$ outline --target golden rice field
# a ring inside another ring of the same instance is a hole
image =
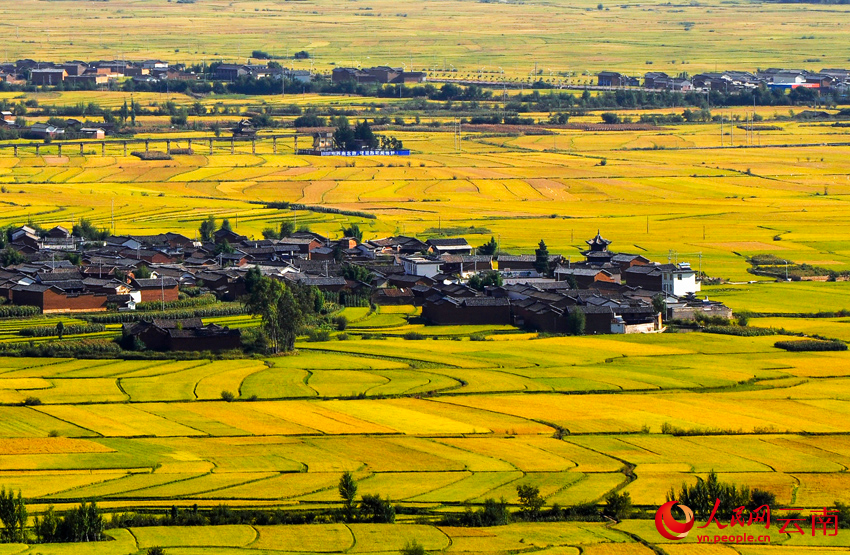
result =
[[[210,214],[229,219],[239,233],[259,238],[262,230],[289,219],[336,238],[347,223],[358,222],[368,239],[398,233],[421,234],[454,227],[476,226],[487,231],[467,237],[472,244],[482,244],[494,235],[505,252],[529,253],[542,238],[552,251],[577,260],[586,240],[600,230],[617,251],[639,253],[656,260],[687,260],[710,275],[738,281],[750,280],[745,256],[762,253],[838,271],[850,268],[847,216],[843,204],[850,187],[850,146],[820,146],[848,142],[845,129],[783,121],[780,131],[762,131],[759,145],[720,148],[718,125],[684,125],[658,131],[607,131],[551,130],[556,134],[494,137],[477,132],[465,133],[462,152],[455,152],[450,132],[396,132],[413,151],[405,158],[360,157],[356,159],[292,155],[292,132],[281,135],[278,154],[273,154],[271,141],[259,141],[254,154],[249,143],[238,144],[232,156],[229,145],[218,144],[211,156],[206,145],[195,143],[195,154],[168,161],[145,161],[123,156],[121,145],[107,145],[105,157],[92,145],[85,156],[56,156],[56,146],[43,147],[38,158],[31,147],[15,159],[9,149],[0,150],[0,204],[5,206],[0,223],[71,224],[83,216],[104,227],[112,227],[114,210],[115,233],[178,231],[194,237],[200,221]],[[844,283],[832,284],[781,284],[789,288],[807,288],[805,295],[776,295],[779,286],[765,286],[766,298],[757,293],[762,287],[723,287],[717,294],[736,309],[800,312],[845,308]],[[377,216],[372,220],[334,214],[266,208],[264,202],[284,201],[368,212]],[[772,310],[762,300],[784,305]],[[817,224],[829,220],[828,232]]]
[[[782,506],[804,510],[850,501],[847,470],[850,459],[850,365],[846,353],[789,353],[772,347],[775,338],[691,334],[686,342],[674,334],[659,335],[535,339],[508,335],[502,341],[369,339],[299,344],[297,354],[262,361],[140,361],[0,358],[0,485],[24,491],[36,513],[51,503],[64,508],[81,499],[94,499],[107,511],[146,507],[278,506],[293,509],[338,505],[337,486],[340,472],[353,471],[362,494],[378,494],[408,506],[451,511],[495,497],[517,504],[517,485],[536,485],[548,504],[599,503],[609,491],[624,491],[651,513],[670,488],[702,479],[713,469],[723,480],[771,491]],[[490,529],[465,529],[419,524],[405,517],[385,533],[379,525],[322,524],[275,527],[228,526],[204,528],[202,535],[185,528],[145,528],[109,531],[116,541],[94,546],[105,554],[133,554],[157,544],[177,553],[359,552],[393,553],[412,537],[435,552],[505,553],[534,546],[550,553],[647,554],[636,537],[667,550],[649,521],[627,521],[615,527],[586,523],[518,524]],[[676,436],[660,433],[663,423],[689,430],[722,429],[737,435]],[[774,536],[774,554],[791,555],[804,547],[784,534]],[[89,553],[82,546],[37,546],[40,553]],[[672,545],[669,552],[702,554],[709,547],[689,543]],[[373,315],[352,308],[352,332]],[[374,317],[414,313],[412,307],[399,307]],[[827,545],[850,549],[844,532]],[[19,406],[25,396],[38,396],[42,405]],[[224,389],[237,393],[234,403],[218,399]]]

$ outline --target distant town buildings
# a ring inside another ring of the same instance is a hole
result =
[[[819,72],[797,69],[770,68],[756,73],[732,71],[700,73],[688,78],[680,76],[671,76],[663,72],[649,72],[644,75],[642,84],[638,78],[611,71],[602,71],[597,74],[597,86],[612,88],[635,87],[651,90],[664,90],[684,92],[693,91],[717,91],[728,93],[754,89],[763,86],[774,89],[788,89],[800,87],[817,89],[846,88],[850,85],[850,70],[840,69],[823,69]]]
[[[332,72],[332,81],[336,83],[347,82],[354,82],[362,84],[376,83],[379,84],[401,84],[420,83],[425,81],[426,77],[426,73],[413,71],[407,72],[400,68],[393,68],[385,66],[361,69],[353,68],[334,68]]]

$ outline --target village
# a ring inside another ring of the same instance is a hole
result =
[[[173,232],[154,235],[106,235],[101,241],[81,238],[60,225],[48,230],[25,226],[10,228],[0,276],[0,296],[11,305],[36,307],[41,315],[134,311],[140,302],[167,307],[185,297],[184,290],[214,295],[219,301],[236,302],[245,298],[247,273],[256,268],[266,277],[316,289],[344,306],[414,305],[421,308],[423,319],[435,325],[511,325],[549,334],[618,334],[662,332],[667,319],[687,320],[717,316],[730,319],[732,311],[723,304],[699,297],[702,273],[685,262],[658,263],[638,254],[617,253],[608,249],[611,242],[599,234],[589,240],[578,258],[548,253],[543,240],[535,254],[512,255],[499,252],[494,239],[476,248],[464,238],[432,238],[424,241],[410,235],[364,240],[351,235],[333,240],[308,230],[292,231],[282,237],[257,240],[239,234],[226,222],[203,242]],[[177,323],[163,320],[125,325],[125,335],[141,336],[152,350],[219,350],[239,347],[239,332],[194,320]],[[575,326],[578,312],[582,322],[580,330]],[[346,230],[361,235],[356,225]]]

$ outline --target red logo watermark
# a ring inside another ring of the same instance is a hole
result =
[[[678,522],[672,515],[672,509],[678,502],[674,500],[666,503],[661,506],[656,513],[655,518],[656,527],[659,533],[668,540],[679,540],[685,538],[693,527],[695,523],[695,518],[693,512],[689,507],[679,504],[678,506],[685,516],[685,522]]]
[[[708,528],[713,522],[720,531],[731,527],[730,531],[715,535],[697,535],[697,543],[769,543],[772,538],[768,535],[755,536],[747,533],[743,530],[735,534],[735,526],[746,527],[764,525],[764,529],[769,529],[771,522],[771,509],[767,504],[749,511],[743,506],[734,509],[728,525],[718,519],[717,514],[721,501],[717,499],[709,517],[705,524],[696,528],[701,529]],[[803,527],[810,528],[812,535],[836,536],[838,532],[838,513],[835,509],[824,508],[812,510],[809,518],[802,516],[794,509],[777,509],[781,511],[797,512],[798,514],[775,518],[782,525],[777,532],[787,534],[807,534]],[[686,538],[696,522],[692,509],[673,500],[662,505],[655,514],[655,522],[657,530],[664,538],[677,541]],[[686,517],[684,522],[677,521],[672,515],[672,508],[677,505]]]

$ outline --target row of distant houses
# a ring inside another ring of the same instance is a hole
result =
[[[426,80],[426,73],[414,71],[406,71],[401,68],[394,68],[386,66],[378,66],[370,68],[334,68],[332,71],[332,82],[336,83],[349,82],[355,82],[359,84],[402,84],[421,83]]]
[[[641,87],[645,89],[680,91],[684,92],[696,90],[705,91],[735,92],[743,90],[754,89],[764,85],[770,88],[786,89],[800,87],[820,89],[837,88],[847,88],[850,83],[850,70],[842,69],[823,69],[818,72],[796,69],[771,68],[755,73],[732,71],[701,73],[691,77],[671,76],[663,72],[649,72],[644,75],[642,84],[640,78],[612,71],[603,71],[597,74],[597,86],[614,88],[629,87]]]
[[[167,80],[195,81],[203,79],[205,75],[187,70],[184,64],[173,64],[160,60],[147,60],[139,62],[125,61],[97,61],[93,62],[73,61],[63,63],[37,62],[33,60],[20,60],[13,63],[0,64],[0,80],[13,84],[29,84],[37,86],[56,86],[60,84],[69,84],[83,86],[105,85],[112,81],[125,78],[131,78],[138,82],[149,82]],[[280,79],[282,77],[309,83],[313,78],[313,73],[309,71],[253,64],[228,64],[223,63],[213,65],[212,80],[232,82],[244,77]]]

